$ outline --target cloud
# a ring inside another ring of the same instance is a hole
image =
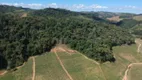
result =
[[[57,3],[45,4],[40,4],[34,3],[30,4],[18,3],[0,3],[2,5],[8,5],[20,7],[29,8],[36,9],[49,8],[47,7],[56,8],[63,8],[73,10],[88,10],[101,9],[105,9],[109,7],[99,5],[97,4],[88,5],[80,4],[74,4],[70,6],[68,5],[58,5]]]
[[[83,10],[84,11],[88,10],[86,11],[91,11],[98,10],[107,9],[109,7],[99,5],[97,4],[88,5],[80,4],[73,4],[75,5],[71,6],[71,10],[79,11]]]
[[[33,3],[31,4],[18,3],[0,3],[2,5],[7,5],[19,7],[29,8],[36,9],[44,8],[44,5],[40,4]]]
[[[98,5],[99,4],[94,4],[90,6],[90,8],[95,9],[105,9],[109,7]]]
[[[136,9],[137,7],[136,6],[126,5],[125,4],[125,8]]]
[[[47,7],[58,8],[59,6],[55,3],[51,3],[50,5],[49,3]]]
[[[68,4],[64,5],[55,3],[45,4],[33,3],[29,4],[21,3],[0,3],[0,5],[9,5],[14,6],[28,8],[37,9],[50,8],[48,7],[55,8],[61,8],[70,10],[75,11],[103,11],[118,12],[133,12],[134,11],[140,13],[142,12],[142,8],[140,7],[130,5],[118,6],[108,6],[110,7],[106,6],[97,4],[86,5],[84,4],[80,4],[66,5]]]
[[[77,9],[85,9],[87,7],[83,4],[74,4],[72,7],[72,8]]]

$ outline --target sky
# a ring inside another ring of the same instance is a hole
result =
[[[74,11],[101,11],[116,12],[120,12],[137,13],[142,13],[142,0],[0,0],[0,4],[3,5],[7,5],[18,6],[18,7],[20,6],[25,8],[40,9],[51,7],[56,8],[62,8]]]

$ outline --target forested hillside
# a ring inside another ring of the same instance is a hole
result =
[[[30,9],[28,11],[28,16],[21,18],[22,17],[17,17],[12,14],[8,14],[3,12],[0,13],[0,55],[5,59],[1,60],[2,63],[7,61],[7,64],[3,65],[3,66],[7,65],[7,69],[10,69],[23,64],[30,56],[39,55],[40,55],[45,52],[47,52],[57,44],[62,43],[60,44],[65,44],[69,47],[80,52],[88,57],[98,61],[103,62],[107,61],[114,62],[115,60],[112,53],[112,47],[114,46],[126,44],[130,45],[130,44],[134,43],[134,39],[131,35],[127,30],[121,28],[103,21],[99,21],[97,16],[94,18],[86,16],[86,14],[77,12],[74,12],[62,9],[58,9],[46,8],[48,9],[38,10],[33,10],[29,11]],[[0,10],[2,10],[4,6],[0,6]],[[11,12],[14,10],[10,11]],[[25,13],[27,12],[26,10]]]

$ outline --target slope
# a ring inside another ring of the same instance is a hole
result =
[[[70,49],[62,47],[56,47],[56,52],[58,53],[54,54],[54,51],[53,51],[49,53],[44,53],[43,55],[36,57],[35,58],[35,79],[33,80],[122,80],[124,76],[126,70],[131,63],[140,63],[142,62],[142,58],[141,54],[137,53],[137,51],[138,45],[133,45],[127,46],[129,45],[126,45],[122,46],[118,46],[113,48],[113,54],[115,55],[116,61],[115,63],[105,62],[107,63],[100,64],[90,59],[76,51],[74,51]],[[15,80],[31,80],[32,78],[32,62],[33,64],[32,57],[25,65],[14,72],[9,72],[5,75],[0,77],[0,80],[10,80],[8,79]],[[133,74],[136,73],[141,73],[137,72],[140,67],[134,64],[135,65],[130,67],[132,67],[130,71],[127,72],[128,75],[125,77],[129,78],[126,80],[130,80],[134,79],[132,77],[138,76]],[[57,58],[57,54],[59,58],[59,59]],[[61,64],[59,60],[60,59],[61,60]],[[140,80],[138,77],[137,80]],[[71,78],[68,77],[70,76]],[[64,66],[64,70],[63,68]],[[133,79],[130,79],[131,78]]]
[[[116,59],[116,62],[114,63],[106,63],[102,65],[102,68],[104,72],[107,77],[108,80],[122,80],[122,79],[125,80],[129,80],[128,78],[126,79],[127,78],[124,79],[124,75],[126,77],[129,77],[128,73],[129,74],[130,67],[132,67],[134,65],[141,64],[142,60],[142,55],[138,53],[137,54],[138,45],[133,45],[127,46],[129,45],[124,45],[122,46],[118,46],[113,48],[113,53]]]
[[[32,59],[31,58],[27,61],[29,62],[27,62],[21,67],[17,68],[17,70],[15,71],[8,71],[5,75],[1,76],[0,75],[0,80],[31,80],[32,78]]]

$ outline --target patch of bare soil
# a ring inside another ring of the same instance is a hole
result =
[[[138,53],[142,53],[142,47],[141,49],[142,44],[142,40],[140,39],[136,39],[135,42],[138,46],[137,51]]]
[[[65,72],[69,78],[71,80],[73,80],[72,76],[71,76],[64,66],[63,62],[62,61],[58,55],[56,51],[56,47],[54,50],[52,50],[55,54],[62,68]],[[57,48],[57,50],[58,50],[58,49]]]
[[[25,63],[24,61],[23,65],[16,67],[18,69],[22,68],[25,64]]]
[[[6,71],[0,71],[0,76],[2,76],[6,74],[8,72]]]
[[[33,63],[32,70],[33,68],[33,73],[32,80],[35,80],[35,57],[32,57]]]
[[[27,17],[27,13],[23,13],[25,14],[22,14],[21,18]]]
[[[120,17],[118,16],[113,16],[115,17],[107,18],[109,21],[113,21],[117,22],[121,21]]]
[[[57,52],[65,52],[71,55],[76,53],[77,51],[71,49],[66,46],[67,45],[61,44],[57,44],[59,45],[55,45],[57,46],[55,47],[50,51],[52,52],[56,51]]]

